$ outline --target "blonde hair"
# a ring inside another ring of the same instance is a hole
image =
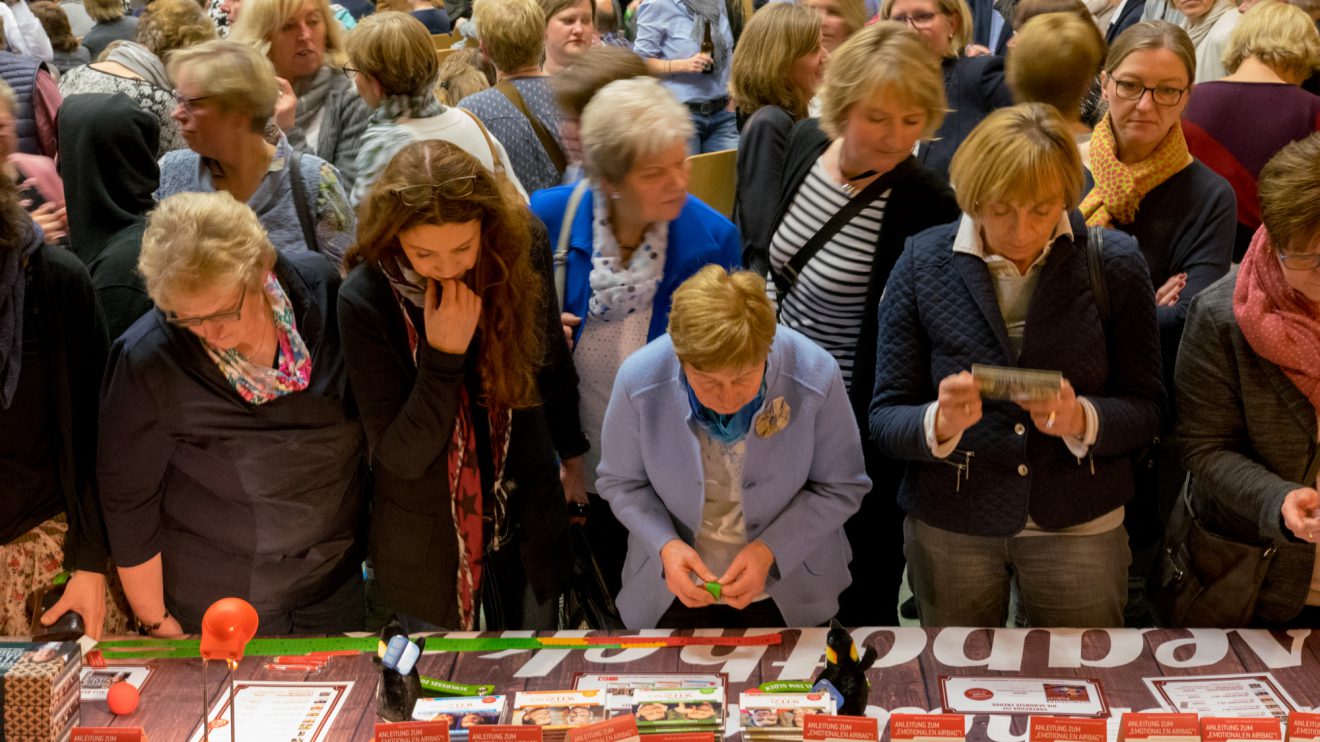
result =
[[[939,65],[919,36],[904,25],[892,22],[880,22],[867,27],[847,39],[831,57],[819,94],[821,103],[820,126],[827,135],[836,138],[842,135],[846,121],[853,106],[882,90],[895,95],[924,110],[927,120],[922,135],[924,139],[932,138],[941,124],[947,111],[942,72]]]
[[[385,95],[416,95],[432,87],[436,81],[439,64],[430,34],[423,23],[409,14],[387,11],[375,13],[364,18],[349,35],[347,52],[351,62],[360,74],[368,75],[379,83]]]
[[[193,0],[155,0],[147,6],[139,20],[136,33],[136,40],[163,61],[169,53],[215,39],[217,35],[214,24],[204,10]]]
[[[138,261],[138,270],[144,278],[148,295],[157,306],[168,312],[173,298],[182,293],[192,293],[229,282],[257,289],[275,261],[276,252],[255,213],[246,205],[234,199],[227,191],[207,193],[193,192],[177,194],[166,198],[149,215]]]
[[[185,70],[204,96],[215,102],[224,110],[241,112],[250,115],[252,131],[262,132],[273,114],[279,91],[274,69],[270,61],[250,46],[227,40],[214,40],[171,54],[167,67],[168,76],[175,81]]]
[[[1267,0],[1256,5],[1246,12],[1234,28],[1221,60],[1230,73],[1234,73],[1246,58],[1254,57],[1278,73],[1299,73],[1304,77],[1320,66],[1320,33],[1306,12],[1297,7],[1273,0]]]
[[[97,23],[103,23],[115,20],[124,16],[125,10],[122,0],[84,0],[83,4],[88,16]]]
[[[821,21],[818,14],[802,6],[784,3],[775,3],[754,14],[744,29],[733,55],[729,91],[738,109],[745,115],[750,115],[763,106],[774,105],[784,109],[795,119],[804,118],[813,91],[797,89],[793,82],[791,73],[796,60],[819,51],[821,39]]]
[[[1320,235],[1320,201],[1315,197],[1320,191],[1320,132],[1303,139],[1290,143],[1273,156],[1261,171],[1258,184],[1262,221],[1270,236],[1270,243],[1277,252],[1305,252]]]
[[[479,57],[479,50],[465,48],[449,55],[440,63],[435,90],[436,98],[450,106],[457,106],[463,98],[491,87],[490,82],[483,71],[474,66],[474,55]]]
[[[739,270],[730,273],[722,266],[710,263],[682,283],[674,292],[668,323],[668,331],[676,355],[681,362],[699,371],[708,372],[743,368],[764,363],[770,351],[776,331],[775,311],[767,296],[765,280],[751,271]]]
[[[1082,103],[1101,69],[1105,54],[1105,43],[1095,23],[1067,12],[1042,14],[1031,18],[1017,34],[1014,48],[1005,61],[1007,82],[1018,102],[1038,102],[1051,104],[1072,121],[1080,117]]]
[[[547,16],[536,0],[479,0],[475,5],[472,18],[480,32],[480,44],[498,71],[511,72],[539,64],[544,52]]]
[[[1107,55],[1104,68],[1107,73],[1112,75],[1127,57],[1137,51],[1168,49],[1183,63],[1187,73],[1189,85],[1194,83],[1196,66],[1195,47],[1186,31],[1180,27],[1165,21],[1140,21],[1130,27],[1116,38]]]
[[[685,142],[692,136],[693,126],[688,109],[656,79],[647,77],[619,80],[606,85],[586,106],[582,113],[580,135],[583,151],[583,165],[592,179],[620,183],[638,160],[657,153],[679,142]]]
[[[16,116],[19,109],[19,101],[13,89],[7,82],[0,80],[0,102],[7,107],[10,116]]]
[[[949,50],[949,56],[954,57],[961,56],[965,47],[971,43],[973,35],[973,21],[970,8],[965,0],[932,0],[937,12],[951,18],[955,23],[955,27]],[[888,20],[892,14],[893,6],[897,0],[883,0],[879,16],[883,19]]]
[[[231,32],[230,39],[252,46],[265,55],[270,56],[271,38],[282,26],[302,10],[308,2],[314,3],[321,16],[326,33],[324,62],[332,67],[341,68],[345,61],[345,44],[342,30],[331,9],[328,0],[244,0],[240,19]]]
[[[864,0],[829,0],[836,5],[837,11],[845,26],[845,37],[849,36],[864,26],[868,19]],[[761,11],[757,11],[753,16],[759,15]]]
[[[950,168],[950,182],[963,213],[976,217],[988,203],[1043,203],[1061,197],[1065,209],[1072,210],[1079,203],[1083,182],[1082,166],[1078,150],[1068,126],[1057,110],[1043,103],[1023,103],[991,112],[971,133],[954,154]]]

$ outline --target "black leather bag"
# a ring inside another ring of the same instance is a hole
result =
[[[561,598],[559,624],[561,628],[572,629],[622,630],[626,628],[621,618],[595,558],[594,551],[583,527],[574,523],[569,528],[572,549],[573,563],[568,583],[568,589]]]
[[[1210,531],[1198,517],[1192,503],[1193,480],[1189,473],[1171,515],[1163,546],[1157,592],[1148,596],[1165,625],[1176,627],[1243,627],[1251,624],[1262,584],[1276,554],[1277,546],[1244,543]],[[1317,461],[1313,459],[1307,481],[1314,481]]]

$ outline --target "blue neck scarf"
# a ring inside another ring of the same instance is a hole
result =
[[[699,401],[685,375],[683,379],[687,392],[688,399],[694,418],[711,438],[725,445],[732,445],[744,438],[749,431],[755,415],[762,405],[766,389],[765,375],[763,371],[763,376],[757,396],[750,402],[735,413],[723,414],[715,412],[706,407]]]

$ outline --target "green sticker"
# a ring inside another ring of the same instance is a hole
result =
[[[715,600],[719,600],[721,598],[722,586],[717,582],[706,582],[704,587],[712,596]]]
[[[802,681],[771,681],[759,685],[758,690],[765,693],[806,693],[811,692],[813,687],[810,682]]]
[[[421,687],[427,692],[439,694],[444,697],[473,697],[490,695],[494,689],[494,685],[476,685],[459,683],[422,675],[420,679]]]

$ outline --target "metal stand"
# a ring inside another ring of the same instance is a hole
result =
[[[226,660],[229,678],[229,701],[228,706],[230,713],[230,734],[231,742],[236,742],[236,702],[235,673],[239,663],[235,659]],[[206,669],[210,662],[203,657],[202,667],[203,712],[202,716],[203,742],[210,742],[209,733],[211,722],[209,715],[209,700],[207,692]]]

